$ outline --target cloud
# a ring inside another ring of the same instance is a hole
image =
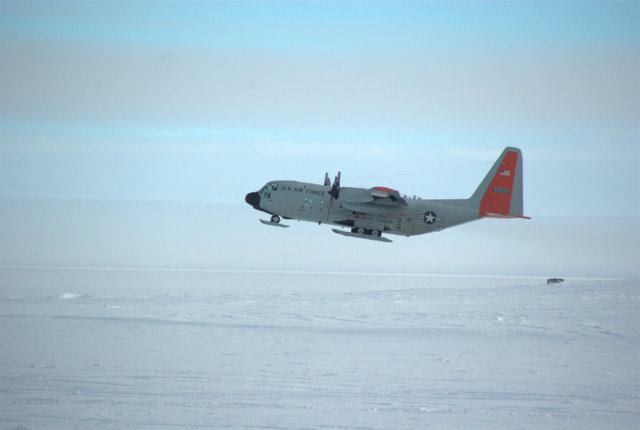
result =
[[[4,117],[12,119],[31,118],[43,120],[118,123],[187,123],[238,126],[295,125],[299,128],[351,128],[375,131],[430,130],[436,132],[461,130],[465,132],[496,130],[520,131],[524,134],[586,136],[630,141],[637,136],[637,113],[640,109],[639,79],[640,58],[632,52],[620,51],[551,52],[513,52],[499,56],[490,51],[459,56],[454,54],[431,56],[427,53],[416,57],[363,55],[342,56],[271,53],[228,53],[217,51],[180,51],[160,60],[161,51],[151,52],[138,47],[96,50],[92,47],[72,46],[44,46],[22,43],[3,47],[3,55],[7,60],[0,83],[3,94],[0,110]]]
[[[504,146],[519,146],[525,155],[525,189],[532,209],[583,213],[595,206],[625,213],[639,210],[636,196],[640,100],[640,58],[638,53],[637,5],[615,4],[471,5],[419,4],[342,4],[242,5],[198,3],[186,5],[158,4],[151,8],[127,4],[10,4],[0,4],[0,54],[4,60],[0,83],[0,195],[95,196],[105,198],[229,200],[275,176],[309,180],[339,169],[358,186],[385,180],[392,187],[433,197],[465,196],[486,172],[480,163],[491,163]],[[472,165],[478,168],[449,172],[447,168]],[[424,176],[400,177],[408,172],[425,172]],[[225,190],[210,187],[231,182]]]

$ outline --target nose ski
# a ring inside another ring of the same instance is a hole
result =
[[[260,220],[261,223],[267,225],[279,227],[284,228],[288,228],[289,226],[290,225],[281,224],[280,222],[280,218],[281,217],[276,214],[274,214],[270,219],[270,221],[268,221],[261,219]]]

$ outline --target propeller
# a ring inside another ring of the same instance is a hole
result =
[[[333,198],[337,200],[339,196],[340,190],[339,191],[340,183],[340,173],[339,171],[334,180],[333,186],[329,192],[329,193]]]

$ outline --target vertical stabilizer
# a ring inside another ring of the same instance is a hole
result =
[[[478,207],[479,217],[514,218],[512,217],[527,218],[523,214],[522,158],[520,149],[512,147],[506,147],[493,166],[469,200],[473,206]]]

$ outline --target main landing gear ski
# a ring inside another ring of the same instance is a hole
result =
[[[381,232],[377,230],[371,230],[355,227],[349,232],[337,229],[332,229],[332,231],[343,236],[359,238],[377,241],[386,242],[392,242],[391,240],[386,238],[382,236]]]

